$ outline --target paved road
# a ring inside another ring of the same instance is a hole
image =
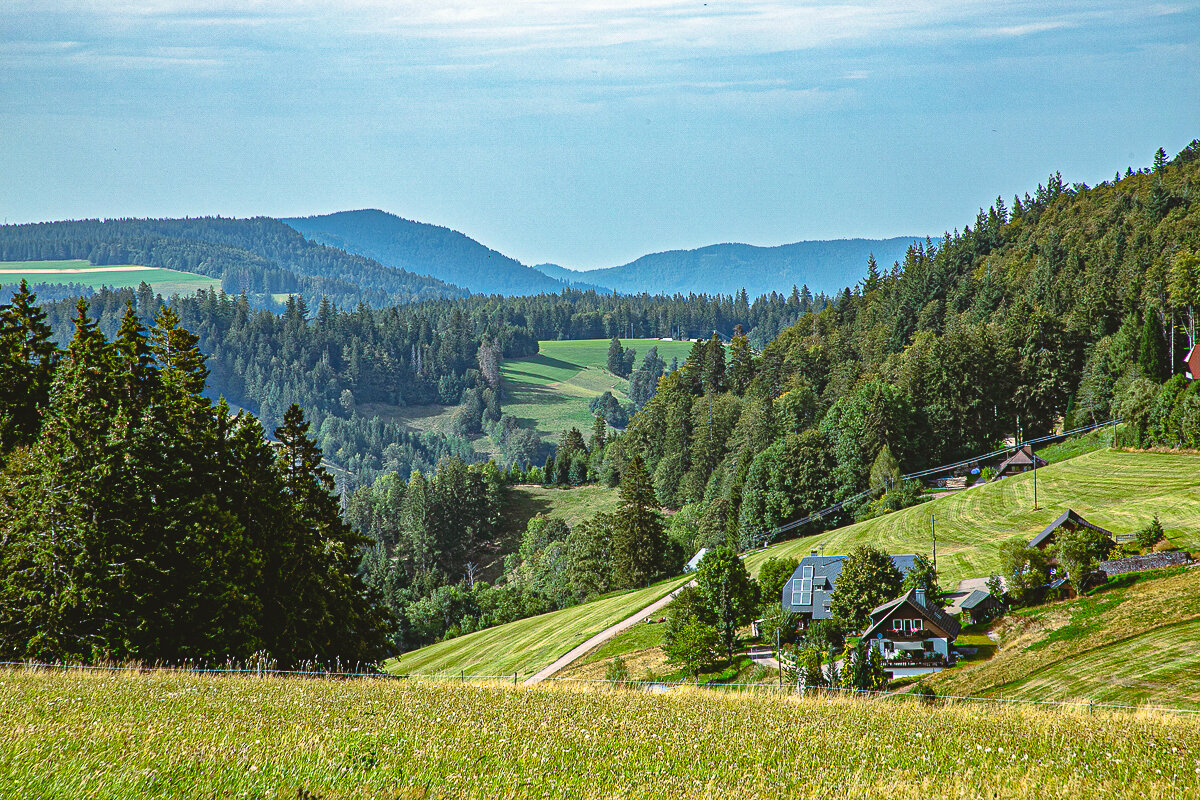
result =
[[[656,614],[672,602],[680,591],[688,586],[696,586],[693,580],[620,622],[593,636],[523,682],[525,686],[532,686],[552,676],[591,650],[623,631],[642,622],[645,618]]]

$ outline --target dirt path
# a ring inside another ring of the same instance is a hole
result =
[[[695,586],[694,579],[627,618],[596,634],[529,678],[524,682],[524,686],[532,686],[554,675],[590,651],[627,629],[642,622],[645,618],[656,614],[672,602],[681,590],[689,586]]]

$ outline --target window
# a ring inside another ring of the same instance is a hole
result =
[[[804,565],[801,569],[801,575],[802,579],[809,579],[811,580],[814,576],[814,567],[811,565]]]
[[[808,606],[812,604],[812,578],[802,578],[800,582],[800,605]]]
[[[912,619],[912,629],[914,632],[922,630],[922,619]]]
[[[912,628],[912,619],[903,619],[903,631],[906,633],[910,633]]]

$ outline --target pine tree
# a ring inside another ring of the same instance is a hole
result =
[[[1153,161],[1153,168],[1156,173],[1162,173],[1169,161],[1166,152],[1161,146],[1156,152]]]
[[[705,350],[702,377],[703,392],[714,393],[725,391],[726,356],[724,344],[715,331],[707,343]]]
[[[618,337],[615,335],[611,338],[607,359],[607,368],[611,373],[620,377],[627,377],[627,374],[623,374],[624,362],[624,350]]]
[[[613,569],[615,582],[622,587],[638,587],[647,585],[661,573],[666,549],[666,538],[653,487],[640,456],[635,456],[626,466],[619,489],[619,501],[613,528]]]
[[[36,296],[30,290],[27,282],[23,280],[9,303],[0,307],[0,457],[16,446],[31,444],[36,437],[41,419],[49,403],[49,391],[58,355],[44,311],[36,305]]]
[[[754,378],[753,357],[748,339],[739,323],[735,327],[729,350],[730,360],[728,372],[728,379],[729,389],[740,396],[744,396]]]

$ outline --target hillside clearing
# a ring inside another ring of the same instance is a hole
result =
[[[1165,705],[1200,709],[1200,571],[1192,566],[1165,571],[1120,576],[1090,595],[1063,602],[1015,611],[999,623],[1000,651],[989,661],[948,670],[934,678],[940,692],[1013,698]]]
[[[0,675],[0,723],[9,734],[0,743],[0,797],[217,797],[422,798],[440,797],[649,798],[788,797],[909,798],[1184,797],[1200,792],[1200,719],[1149,713],[1080,713],[1067,709],[987,708],[970,705],[928,708],[902,701],[784,697],[684,690],[661,695],[642,692],[397,681],[211,677],[188,674],[138,674],[6,672]]]
[[[505,382],[504,412],[512,415],[525,427],[534,428],[553,440],[565,429],[574,425],[586,434],[592,424],[593,417],[587,406],[591,399],[609,390],[622,402],[627,401],[628,381],[607,371],[608,338],[587,340],[541,341],[538,355],[503,361],[501,372]],[[684,341],[662,341],[654,339],[621,339],[622,346],[636,350],[638,365],[650,347],[657,347],[659,356],[669,364],[673,356],[683,360],[691,350],[692,343]]]
[[[134,265],[115,265],[95,266],[84,260],[52,261],[0,262],[0,284],[18,284],[23,279],[32,284],[78,284],[95,290],[103,286],[115,288],[137,288],[141,282],[149,283],[156,293],[168,297],[177,294],[191,294],[200,289],[220,289],[220,281],[209,277],[175,270]]]
[[[1132,533],[1157,514],[1173,544],[1189,550],[1200,549],[1200,455],[1176,453],[1138,453],[1098,450],[1037,470],[1038,511],[1033,511],[1033,475],[1029,473],[972,488],[891,514],[816,535],[785,542],[749,556],[745,561],[753,573],[769,557],[801,557],[822,546],[827,554],[845,553],[858,544],[870,544],[892,553],[931,553],[930,515],[936,515],[938,569],[942,587],[953,588],[961,578],[991,575],[999,569],[998,545],[1007,539],[1031,537],[1069,507],[1094,523],[1118,533]]]

